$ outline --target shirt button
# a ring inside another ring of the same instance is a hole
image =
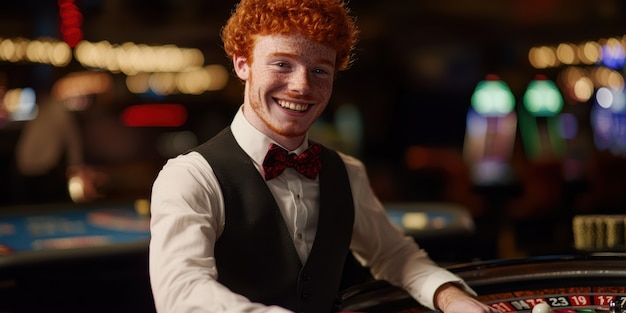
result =
[[[297,239],[301,240],[303,236],[301,233],[298,233],[297,235]]]

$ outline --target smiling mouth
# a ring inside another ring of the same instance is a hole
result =
[[[298,112],[303,112],[307,110],[311,104],[296,103],[284,100],[280,100],[276,99],[276,102],[283,108]]]

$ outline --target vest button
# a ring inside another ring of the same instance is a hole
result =
[[[306,290],[302,292],[301,296],[302,300],[306,301],[310,299],[311,297],[311,292],[310,290]]]
[[[312,278],[311,277],[308,273],[303,273],[302,276],[302,280],[304,281],[308,281]]]

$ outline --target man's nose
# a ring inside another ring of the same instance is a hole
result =
[[[309,71],[305,70],[298,70],[293,72],[290,78],[289,85],[289,89],[294,92],[301,94],[306,94],[310,91],[311,87],[311,80]]]

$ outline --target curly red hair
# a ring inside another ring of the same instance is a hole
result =
[[[242,0],[236,7],[223,29],[221,34],[227,56],[231,58],[236,54],[251,60],[251,52],[254,46],[255,36],[259,35],[300,33],[314,41],[330,47],[337,51],[336,66],[337,71],[346,70],[352,62],[352,54],[358,38],[358,30],[350,13],[343,0]]]

